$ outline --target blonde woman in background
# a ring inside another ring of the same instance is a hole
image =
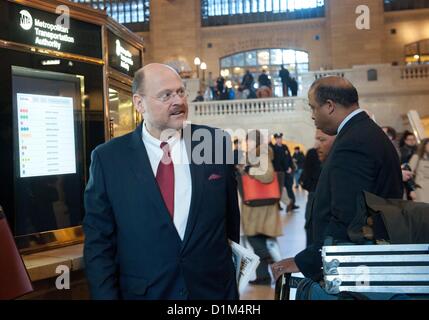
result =
[[[422,202],[429,203],[429,139],[423,139],[418,150],[417,154],[414,154],[411,158],[409,164],[411,168],[415,175],[415,180],[416,184],[421,187],[413,191],[411,195],[412,199],[418,202]]]
[[[253,207],[242,203],[242,221],[243,231],[254,251],[260,258],[260,263],[256,271],[257,279],[250,282],[252,284],[271,285],[271,278],[268,269],[269,265],[274,259],[271,255],[267,244],[267,240],[275,240],[275,238],[282,235],[281,220],[277,202],[271,205]],[[242,165],[239,169],[241,175],[248,175],[258,180],[263,183],[272,183],[275,173],[272,163],[273,155],[273,151],[264,140],[259,130],[255,130],[247,134],[246,141],[247,145],[246,162],[246,166]]]

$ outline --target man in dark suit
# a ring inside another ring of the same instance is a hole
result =
[[[322,274],[321,269],[322,265],[320,249],[327,236],[341,242],[350,242],[347,231],[356,213],[356,199],[364,190],[385,198],[402,198],[402,179],[398,156],[393,146],[381,129],[359,106],[357,91],[351,83],[345,79],[338,77],[327,77],[315,81],[309,90],[309,104],[312,109],[316,127],[329,135],[338,135],[325,162],[317,186],[312,211],[312,232],[314,243],[292,258],[288,258],[273,265],[272,269],[276,278],[285,273],[301,272],[307,277],[316,281],[320,279]]]
[[[290,201],[287,207],[286,211],[290,211],[298,209],[300,207],[295,205],[296,199],[295,195],[293,191],[293,171],[294,165],[292,156],[287,145],[283,144],[283,133],[276,133],[273,135],[275,139],[275,144],[269,144],[273,151],[274,157],[272,162],[274,169],[278,175],[279,182],[284,184],[279,187],[283,190],[283,185],[285,187]]]
[[[185,89],[179,75],[171,68],[162,64],[149,64],[137,72],[133,84],[133,103],[145,120],[134,132],[112,140],[98,147],[93,151],[88,184],[85,193],[85,203],[86,215],[84,219],[85,244],[84,253],[86,272],[93,299],[238,299],[238,294],[232,255],[228,239],[239,242],[239,212],[230,137],[221,130],[207,127],[185,124],[188,112]],[[216,134],[222,140],[215,140]]]

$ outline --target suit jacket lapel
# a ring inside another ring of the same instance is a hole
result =
[[[170,224],[175,231],[180,242],[180,238],[175,227],[173,222],[165,205],[152,170],[151,166],[145,146],[142,140],[142,124],[140,124],[133,133],[129,146],[131,150],[131,157],[130,157],[132,169],[142,185],[141,191],[147,193],[147,198],[153,201],[158,213],[159,218]]]
[[[188,125],[184,130],[184,136],[188,158],[190,162],[190,169],[192,184],[192,191],[191,202],[187,224],[183,241],[182,250],[183,251],[187,244],[194,228],[198,215],[198,208],[199,208],[203,193],[204,181],[204,165],[195,164],[192,158],[192,151],[194,150],[195,146],[199,144],[199,141],[192,141],[192,135],[196,127],[192,125]]]

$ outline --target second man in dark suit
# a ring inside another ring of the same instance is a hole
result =
[[[276,278],[285,273],[301,272],[307,277],[316,281],[321,279],[322,272],[322,263],[320,249],[328,236],[339,242],[350,242],[348,235],[348,228],[356,213],[356,199],[364,190],[385,198],[402,198],[402,176],[398,156],[393,145],[378,125],[359,107],[358,94],[356,88],[346,79],[338,77],[327,77],[315,81],[309,90],[309,104],[313,112],[312,116],[318,129],[329,135],[338,135],[323,167],[316,190],[312,212],[312,234],[314,243],[292,258],[286,259],[273,265],[272,269]]]

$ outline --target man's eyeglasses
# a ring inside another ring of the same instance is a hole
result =
[[[182,88],[177,89],[175,92],[170,90],[168,90],[163,92],[159,95],[155,97],[149,96],[150,97],[159,101],[166,103],[172,100],[176,95],[182,98],[186,97],[187,95],[186,89],[182,87]]]

